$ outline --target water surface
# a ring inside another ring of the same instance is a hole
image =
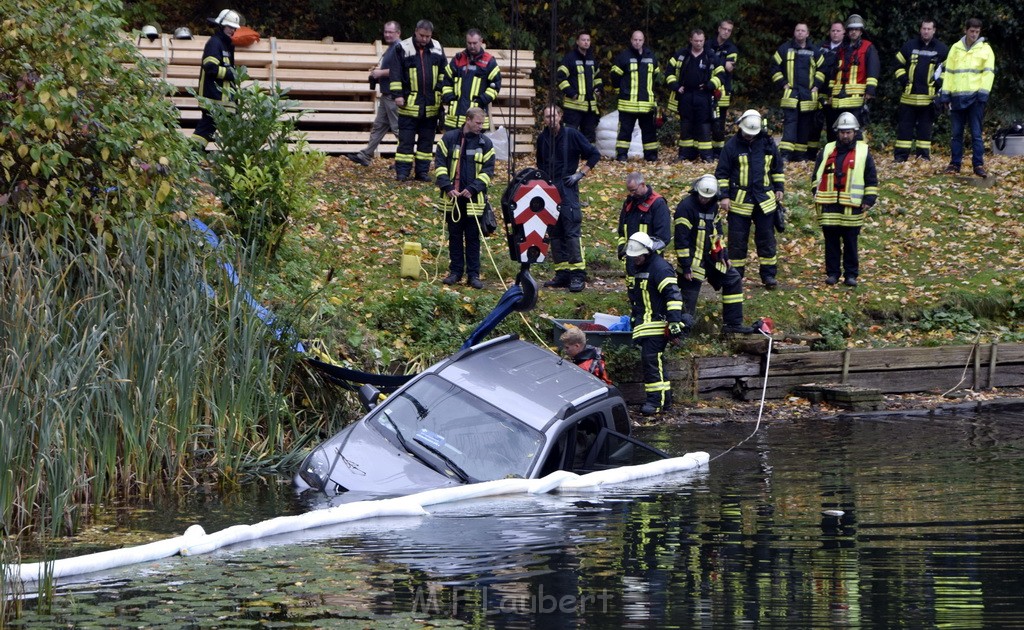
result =
[[[741,446],[712,462],[708,472],[619,487],[596,494],[486,499],[430,508],[431,516],[364,521],[191,558],[173,558],[60,585],[51,614],[28,613],[21,626],[276,627],[280,628],[457,625],[509,627],[682,628],[707,627],[1024,627],[1024,414],[992,413],[981,415],[801,421],[765,426]],[[208,496],[191,504],[125,516],[113,527],[176,534],[195,521],[209,530],[306,509],[281,483],[228,500]],[[672,453],[704,449],[714,457],[748,436],[753,425],[727,423],[643,430],[640,436]]]

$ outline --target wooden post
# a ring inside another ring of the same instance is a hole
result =
[[[973,390],[977,392],[980,388],[980,367],[981,363],[980,350],[980,343],[976,342],[973,349],[974,355],[974,369]]]
[[[997,355],[998,343],[994,341],[991,345],[990,361],[988,379],[988,389],[994,389],[995,385],[995,377],[997,362]]]
[[[841,383],[846,385],[848,378],[848,374],[851,356],[851,348],[846,348],[844,352],[843,359],[842,371],[841,376]]]

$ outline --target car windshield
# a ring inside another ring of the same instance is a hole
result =
[[[421,448],[447,459],[449,467],[459,469],[474,480],[483,481],[511,477],[526,477],[535,458],[543,446],[543,435],[510,415],[474,396],[457,386],[435,375],[427,375],[405,390],[386,399],[368,421],[382,432],[393,435],[397,429],[407,448]]]

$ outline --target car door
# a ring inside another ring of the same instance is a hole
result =
[[[669,458],[668,454],[639,440],[607,428],[602,428],[593,444],[589,448],[581,470],[575,470],[575,472],[588,472],[626,466],[638,465]]]

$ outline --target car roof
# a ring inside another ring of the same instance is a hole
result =
[[[480,344],[455,355],[449,360],[435,366],[437,374],[500,409],[504,410],[535,429],[543,430],[560,410],[571,404],[579,406],[588,401],[606,395],[610,390],[602,381],[574,365],[570,359],[563,359],[551,351],[509,335]]]

